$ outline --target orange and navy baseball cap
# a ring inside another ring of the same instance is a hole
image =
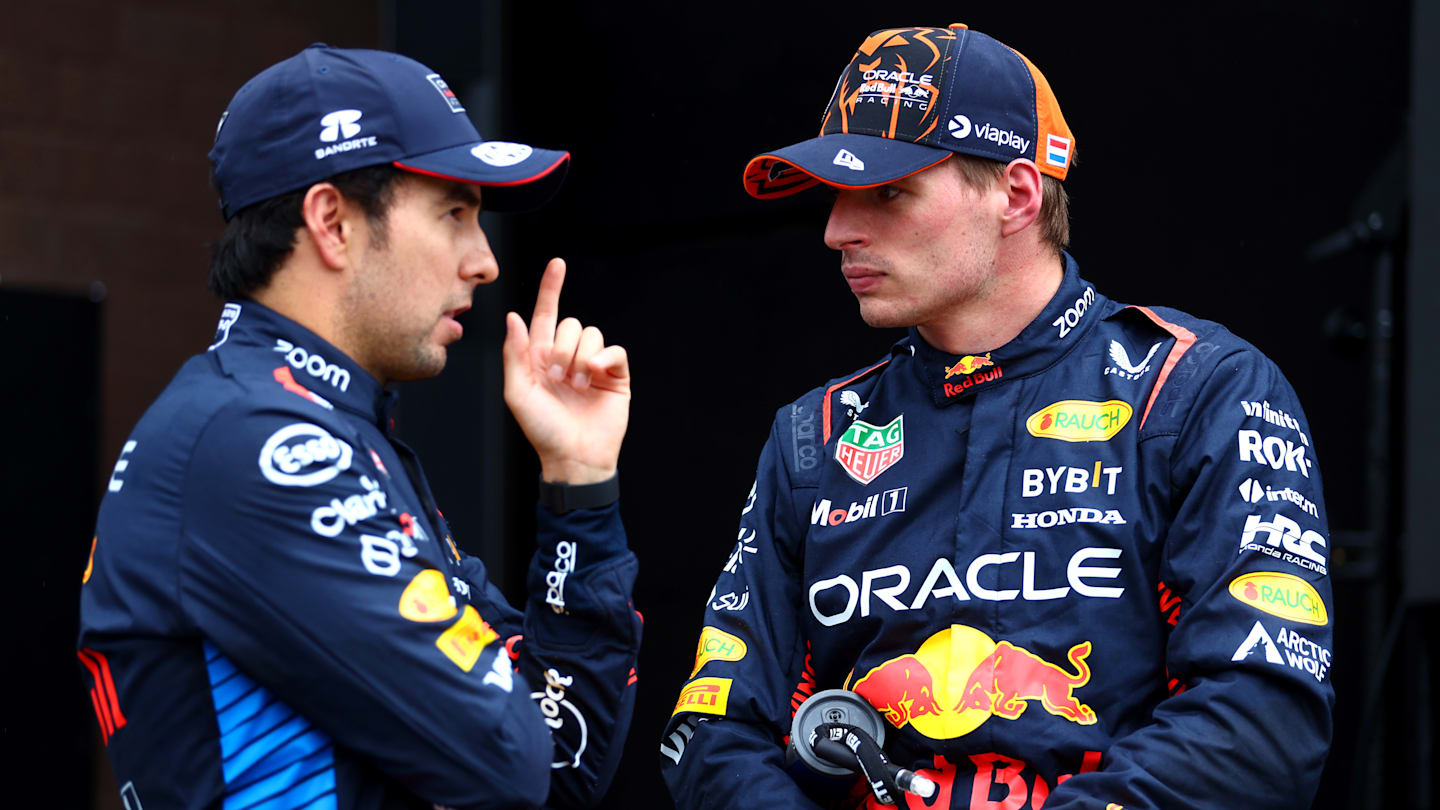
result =
[[[744,171],[745,190],[760,199],[788,196],[821,183],[848,190],[885,184],[934,166],[957,152],[1007,163],[1020,157],[1032,160],[1043,174],[1065,180],[1076,143],[1046,78],[1025,56],[984,34],[957,23],[946,28],[917,27],[880,30],[867,36],[840,77],[823,118],[820,136],[752,158]]]

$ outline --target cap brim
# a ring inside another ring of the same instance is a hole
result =
[[[818,137],[752,158],[746,166],[743,181],[747,192],[756,198],[771,199],[791,195],[821,183],[843,189],[868,188],[895,181],[938,164],[952,155],[950,151],[909,142],[868,135],[838,133]]]
[[[484,141],[450,148],[394,161],[396,167],[419,174],[483,186],[482,205],[485,210],[512,212],[532,210],[539,207],[553,197],[562,184],[570,161],[570,152],[535,148],[526,145],[499,141]]]

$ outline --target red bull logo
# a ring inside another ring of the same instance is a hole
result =
[[[966,355],[953,365],[945,369],[945,379],[961,374],[968,375],[983,367],[995,365],[988,352],[981,356]]]
[[[952,625],[928,638],[915,653],[893,658],[870,670],[851,687],[886,717],[896,728],[910,727],[931,739],[952,739],[970,733],[992,716],[1013,720],[1019,718],[1033,702],[1051,714],[1084,726],[1098,722],[1095,711],[1076,697],[1076,690],[1088,684],[1092,673],[1086,660],[1092,651],[1092,643],[1086,640],[1071,647],[1067,656],[1068,669],[1004,639],[997,643],[980,630],[962,625]]]

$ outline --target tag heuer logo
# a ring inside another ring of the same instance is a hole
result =
[[[879,426],[858,420],[851,424],[837,442],[836,459],[849,475],[863,485],[867,485],[902,458],[904,450],[902,413],[887,425]]]

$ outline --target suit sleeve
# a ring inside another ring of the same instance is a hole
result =
[[[791,701],[806,671],[806,648],[800,621],[800,545],[805,527],[797,524],[795,499],[813,500],[813,488],[792,489],[784,448],[797,445],[794,424],[783,409],[760,456],[755,484],[741,515],[737,539],[707,602],[694,670],[681,692],[660,746],[662,773],[678,808],[816,807],[785,770],[784,745],[792,715]]]
[[[528,694],[540,710],[554,743],[548,807],[582,807],[592,805],[605,793],[618,766],[633,711],[637,678],[636,664],[641,635],[641,620],[631,601],[638,562],[628,547],[617,504],[595,509],[578,509],[559,516],[543,506],[537,506],[538,547],[529,567],[527,604],[523,615],[513,609],[486,576],[483,565],[476,557],[462,557],[462,574],[475,594],[471,600],[506,618],[503,634],[518,672],[530,686]]]
[[[1182,600],[1166,648],[1167,668],[1176,685],[1148,723],[1114,742],[1100,771],[1073,776],[1053,792],[1046,810],[1117,806],[1127,808],[1310,807],[1328,751],[1332,728],[1331,588],[1327,570],[1329,536],[1314,445],[1297,397],[1278,369],[1259,352],[1249,348],[1222,358],[1198,393],[1176,437],[1170,458],[1175,517],[1165,541],[1159,576]]]
[[[445,548],[397,511],[397,493],[363,448],[352,446],[338,420],[286,408],[240,403],[218,415],[200,437],[185,481],[179,593],[187,617],[220,654],[316,726],[337,746],[354,751],[422,800],[451,808],[540,805],[551,783],[552,742],[526,676],[514,674],[503,639],[490,622],[504,618],[456,597]]]

